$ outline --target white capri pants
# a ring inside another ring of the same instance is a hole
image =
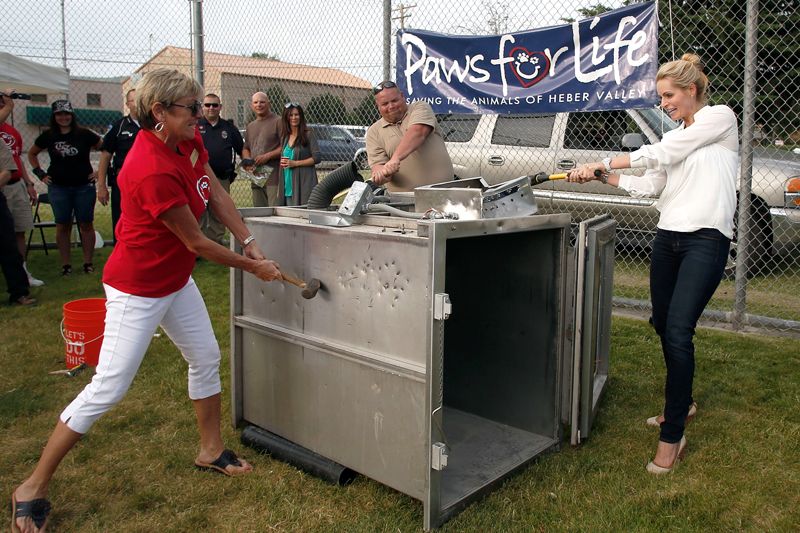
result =
[[[150,298],[131,295],[104,284],[107,302],[104,337],[95,374],[92,380],[61,414],[60,419],[73,431],[83,434],[87,432],[95,421],[123,398],[136,374],[159,324],[181,352],[188,365],[188,383],[189,397],[193,400],[203,399],[222,392],[219,374],[220,352],[205,304],[192,277],[180,291],[160,298]]]

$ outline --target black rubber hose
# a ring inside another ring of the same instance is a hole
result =
[[[325,209],[329,207],[334,197],[340,192],[351,186],[354,182],[363,181],[355,162],[349,162],[330,173],[312,189],[307,204],[307,209]]]
[[[336,485],[345,485],[351,482],[357,476],[356,472],[299,445],[261,428],[252,425],[245,428],[241,435],[241,442],[246,445],[268,454],[277,459],[288,463],[310,474]]]

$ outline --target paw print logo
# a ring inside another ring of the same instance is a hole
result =
[[[534,79],[538,77],[541,70],[539,57],[531,57],[527,51],[520,51],[517,55],[514,63],[516,71],[520,77],[526,80]]]
[[[522,47],[516,47],[509,52],[509,55],[514,61],[508,64],[513,73],[525,88],[531,87],[545,77],[550,67],[550,62],[546,55],[542,52],[534,51],[530,51]]]

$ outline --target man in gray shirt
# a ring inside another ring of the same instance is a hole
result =
[[[257,175],[269,175],[265,187],[260,187],[252,182],[253,207],[264,207],[273,206],[277,203],[278,189],[278,168],[281,152],[281,130],[280,117],[270,111],[270,105],[267,95],[262,92],[256,92],[252,97],[251,106],[256,116],[255,120],[249,123],[246,128],[244,147],[242,151],[242,164],[246,170]]]

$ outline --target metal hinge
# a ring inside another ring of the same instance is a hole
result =
[[[449,452],[446,444],[439,442],[432,444],[431,466],[434,470],[441,471],[447,466],[447,460]]]
[[[450,301],[448,293],[438,293],[434,295],[434,320],[447,320],[452,312],[452,305]]]

